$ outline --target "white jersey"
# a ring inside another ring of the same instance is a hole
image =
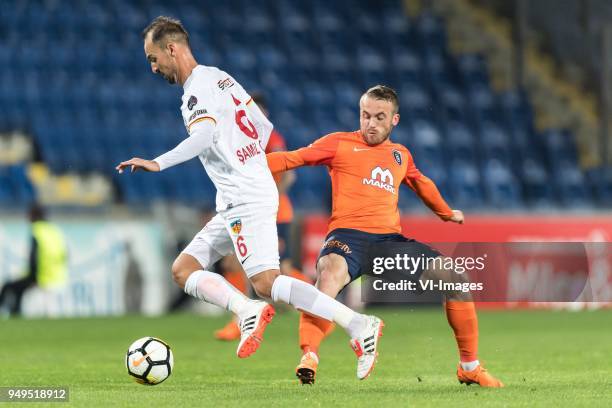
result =
[[[252,203],[270,206],[278,206],[278,191],[267,164],[265,150],[273,125],[264,115],[241,85],[228,74],[214,67],[197,65],[184,84],[184,92],[182,99],[181,111],[187,131],[191,134],[197,124],[207,120],[215,124],[211,147],[199,154],[199,158],[207,173],[217,189],[216,203],[217,211],[222,211],[240,204]]]

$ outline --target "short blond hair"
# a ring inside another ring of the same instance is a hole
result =
[[[168,40],[179,42],[182,42],[189,46],[189,35],[180,20],[166,16],[158,16],[143,30],[142,35],[143,40],[151,32],[151,41],[163,48],[167,44]]]
[[[399,110],[399,101],[398,96],[396,92],[393,88],[383,85],[377,85],[370,88],[365,92],[363,96],[368,96],[378,100],[384,100],[392,103],[394,109],[394,113],[397,113]]]

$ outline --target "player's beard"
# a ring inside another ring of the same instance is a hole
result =
[[[375,146],[380,144],[384,142],[389,138],[391,131],[391,130],[382,133],[370,134],[369,134],[366,130],[364,138],[367,144],[371,146]]]
[[[175,76],[171,74],[169,75],[164,74],[160,69],[159,74],[161,76],[165,79],[168,83],[172,85],[176,83]]]

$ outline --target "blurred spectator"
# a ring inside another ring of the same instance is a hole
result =
[[[6,283],[0,292],[0,309],[7,308],[9,315],[17,316],[21,315],[21,303],[25,291],[34,286],[38,286],[44,289],[65,285],[67,278],[67,249],[63,234],[57,226],[46,220],[45,211],[40,205],[34,204],[30,209],[29,215],[31,224],[31,241],[28,270],[26,276],[20,279]]]

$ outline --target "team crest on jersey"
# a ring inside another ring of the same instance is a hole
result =
[[[396,162],[400,165],[402,164],[402,158],[401,153],[397,150],[393,150],[393,155]]]
[[[192,110],[193,108],[197,103],[198,102],[196,97],[192,95],[189,99],[187,105],[189,110]]]
[[[239,234],[240,233],[242,228],[242,224],[241,219],[238,219],[231,222],[230,226],[232,230],[235,234]]]

